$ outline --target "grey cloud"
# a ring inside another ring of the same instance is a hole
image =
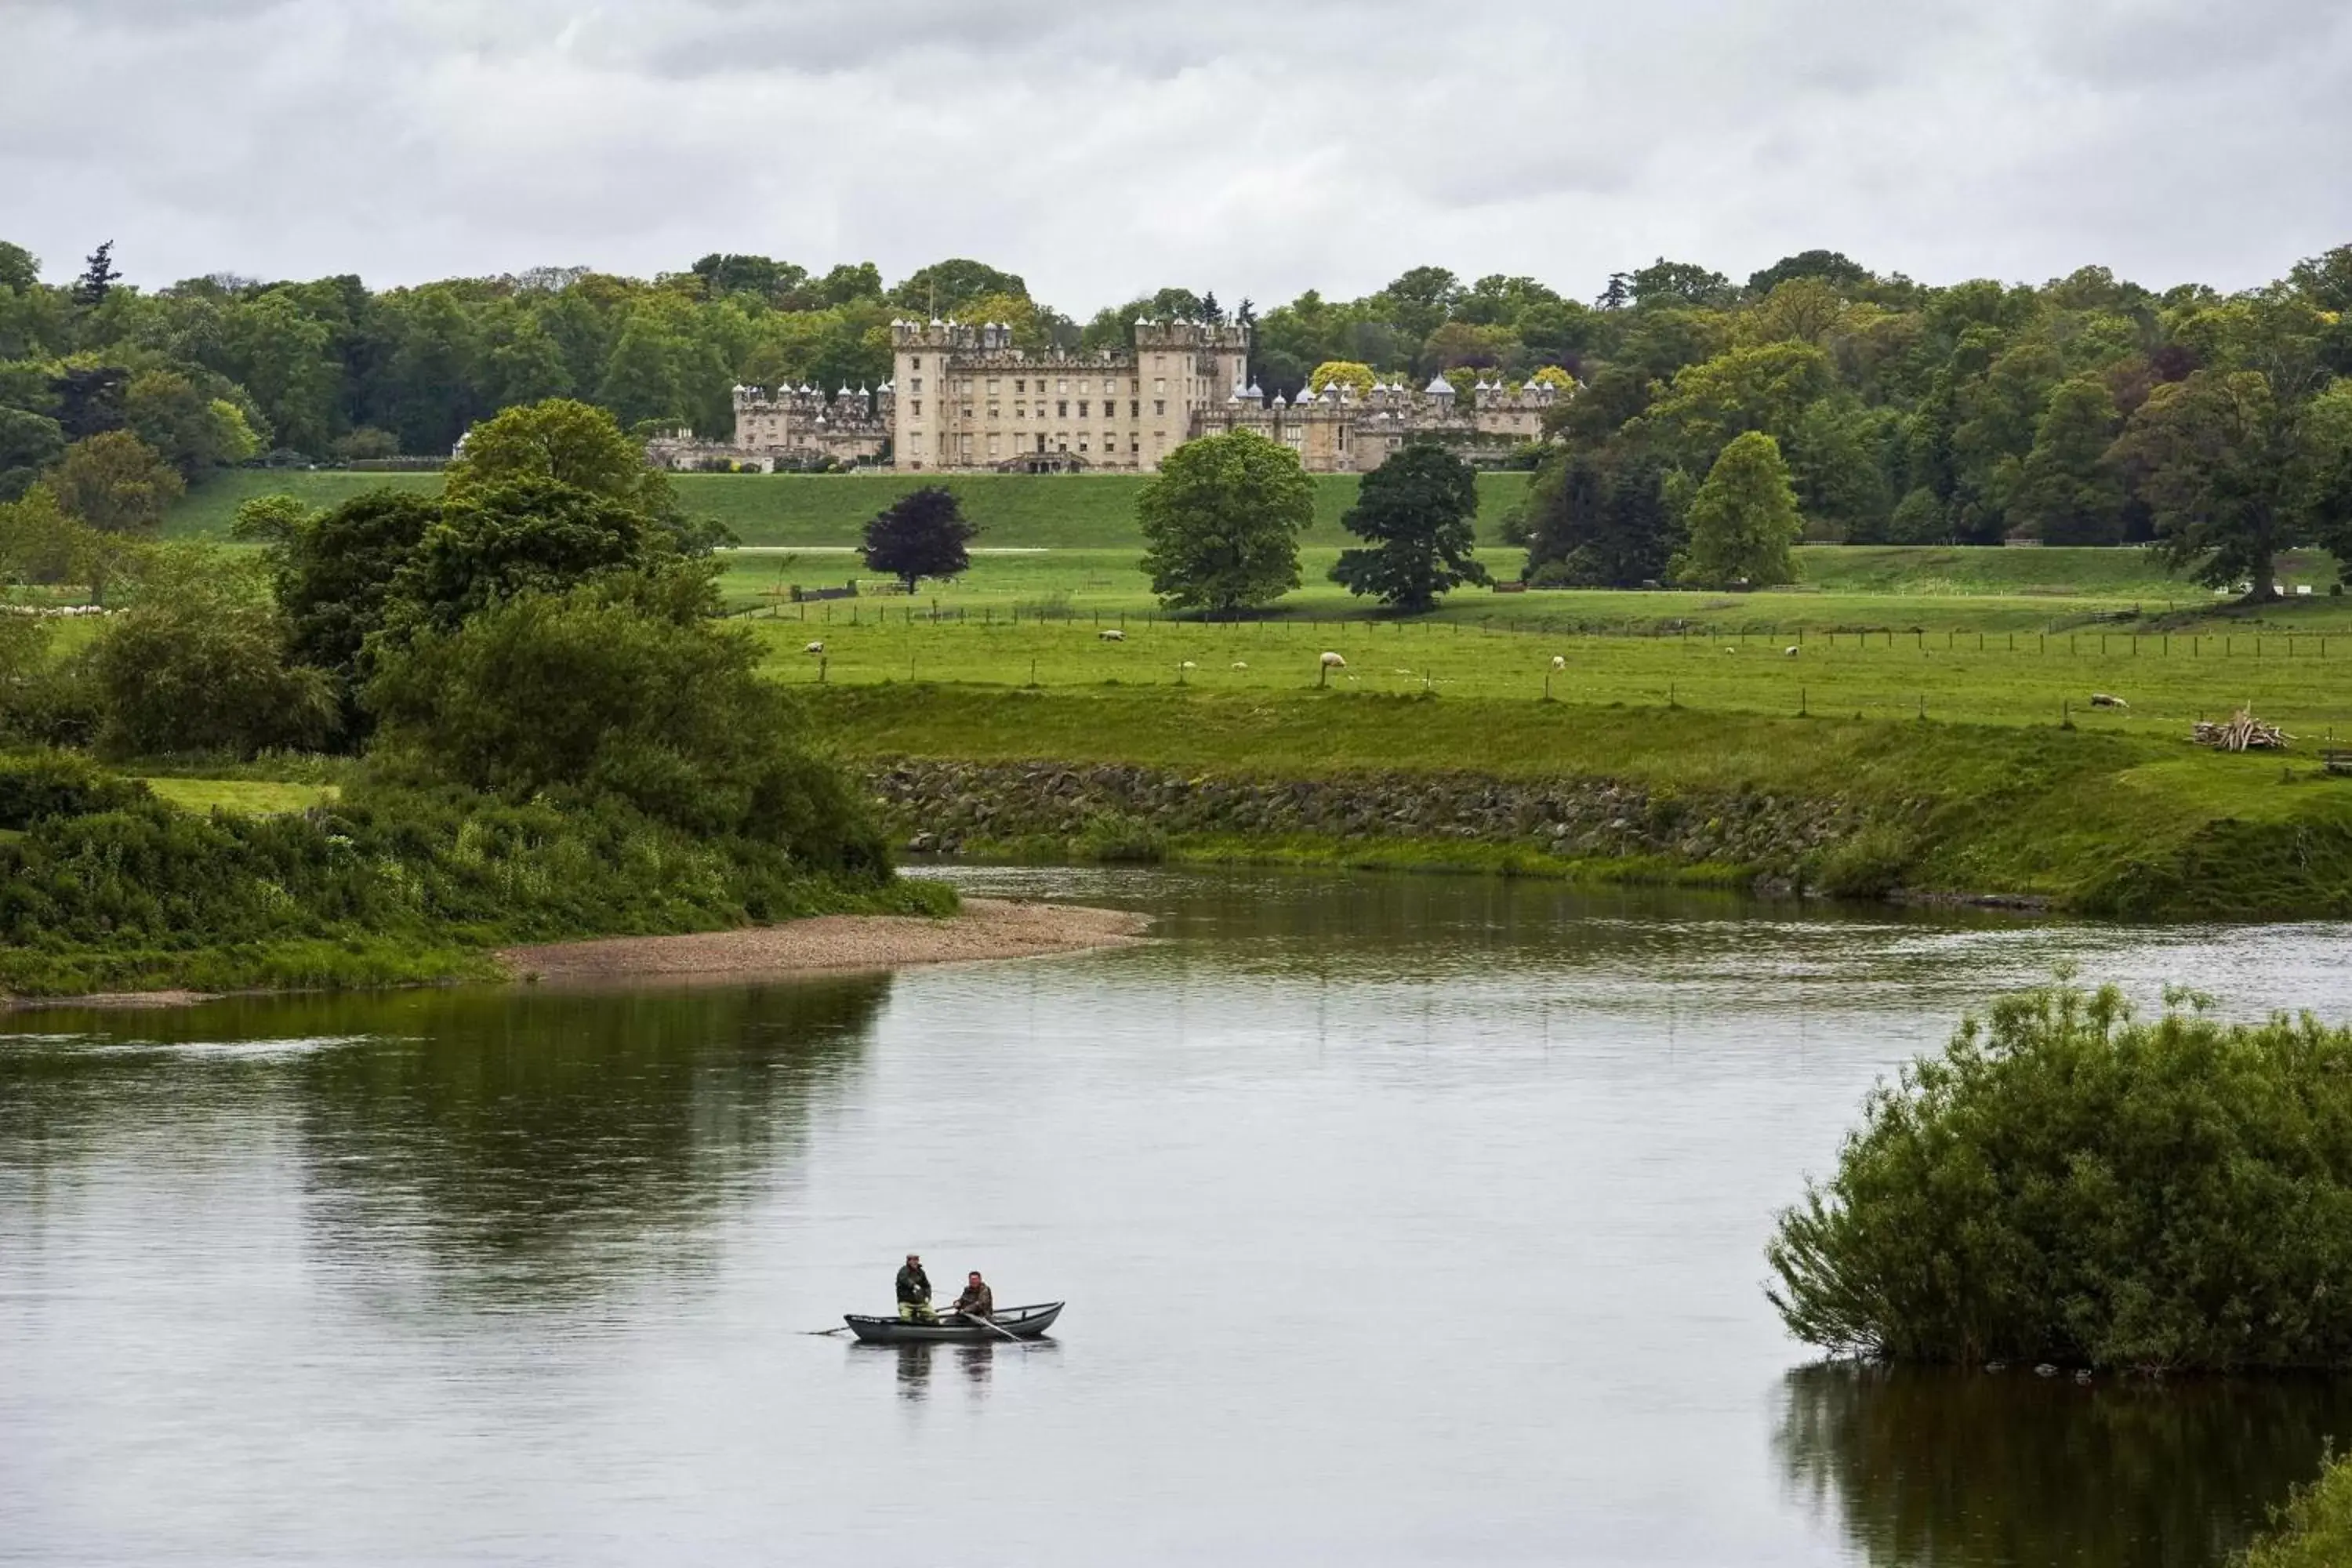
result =
[[[814,265],[872,258],[892,275],[950,253],[987,257],[1075,314],[1175,279],[1273,301],[1309,286],[1351,294],[1419,263],[1533,274],[1585,295],[1612,268],[1673,253],[1739,273],[1813,244],[1927,278],[2052,276],[2096,260],[2158,284],[2193,276],[2240,287],[2352,234],[2352,199],[2331,165],[2352,132],[2352,37],[2338,9],[2306,0],[2246,0],[2224,11],[2172,0],[1904,4],[1865,0],[1664,0],[1618,11],[1539,0],[1436,9],[1414,0],[1205,0],[1183,8],[1050,0],[13,0],[0,64],[0,165],[11,195],[0,232],[48,258],[53,275],[110,234],[142,283],[219,268],[268,276],[358,270],[378,283],[570,260],[649,273],[715,248],[764,250]]]

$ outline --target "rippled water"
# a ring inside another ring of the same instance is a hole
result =
[[[1131,952],[786,985],[597,993],[478,991],[227,1003],[168,1014],[20,1014],[0,1037],[0,1562],[933,1563],[957,1552],[1008,1563],[1541,1563],[2190,1565],[2217,1563],[2334,1437],[2352,1441],[2352,1393],[2330,1384],[2189,1384],[2160,1390],[1820,1368],[1783,1335],[1759,1292],[1771,1213],[1824,1168],[1873,1079],[1943,1038],[1964,1006],[2071,960],[2145,996],[2188,979],[2241,1012],[2281,1003],[2352,1017],[2342,927],[2125,931],[1958,918],[1871,920],[1719,901],[1432,878],[967,871],[967,884],[1151,909],[1164,942]],[[982,1267],[1003,1301],[1071,1300],[1051,1346],[876,1351],[801,1333],[887,1304],[898,1255],[913,1247],[942,1286]]]

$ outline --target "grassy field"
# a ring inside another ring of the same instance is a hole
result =
[[[927,483],[943,483],[957,492],[984,546],[1041,548],[1140,548],[1134,515],[1135,497],[1148,479],[1141,476],[715,475],[681,473],[672,479],[681,503],[695,513],[717,518],[753,546],[848,545],[856,542],[863,524],[897,497]],[[294,470],[235,470],[197,485],[175,507],[164,525],[169,537],[225,535],[239,503],[257,496],[287,492],[321,508],[381,487],[437,493],[439,475]],[[1346,538],[1339,520],[1353,502],[1359,482],[1356,476],[1315,476],[1317,518],[1307,537],[1312,542],[1336,543]],[[1521,471],[1480,474],[1480,536],[1498,542],[1503,518],[1524,496],[1530,475]]]
[[[767,668],[787,683],[850,686],[922,682],[1075,692],[1143,687],[1246,696],[1433,696],[1502,702],[1676,708],[1705,713],[1946,720],[2003,726],[2074,726],[2182,739],[2192,721],[2246,704],[2315,744],[2340,734],[2352,745],[2352,633],[2147,633],[2124,629],[1853,632],[1790,626],[1766,636],[1733,628],[1662,636],[1553,633],[1454,620],[1204,623],[1086,612],[1068,619],[976,611],[966,618],[932,621],[929,606],[863,600],[790,606],[787,618],[746,623],[771,643]],[[2092,707],[2094,692],[2120,697],[2126,708]],[[1347,668],[1324,672],[1322,652],[1341,654]],[[1097,631],[1123,625],[1123,641],[1105,641]],[[803,651],[813,639],[824,642],[822,657]]]
[[[217,808],[241,815],[256,816],[303,811],[333,799],[338,792],[334,785],[243,778],[226,779],[131,774],[142,779],[157,797],[187,810],[204,812]]]
[[[1125,763],[1290,778],[1345,773],[1468,773],[1507,777],[1590,776],[1630,782],[1656,792],[1748,792],[1858,804],[1870,811],[1915,889],[2038,896],[2082,912],[2155,918],[2257,919],[2343,914],[2352,907],[2352,783],[2326,775],[2311,758],[2216,754],[2149,733],[1622,707],[1303,692],[1002,690],[904,684],[811,691],[808,705],[828,742],[843,757]],[[1467,845],[1465,866],[1486,863]]]

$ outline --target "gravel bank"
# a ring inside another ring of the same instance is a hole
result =
[[[1036,956],[1139,942],[1149,917],[1129,912],[1073,906],[965,898],[959,914],[944,921],[899,916],[825,916],[761,928],[680,935],[604,939],[504,949],[497,956],[515,978],[555,983],[675,977],[749,977],[833,971],[871,970],[927,963]]]

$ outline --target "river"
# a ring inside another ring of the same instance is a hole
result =
[[[176,1012],[16,1014],[0,1035],[0,1562],[475,1563],[1733,1563],[2193,1568],[2217,1563],[2352,1425],[2352,1389],[2322,1382],[2094,1384],[1982,1373],[1892,1376],[1814,1364],[1763,1300],[1763,1247],[1774,1213],[1829,1166],[1865,1091],[1988,995],[2074,963],[2151,1003],[2167,982],[2193,980],[2241,1014],[2281,1004],[2352,1018],[2344,927],[2111,930],[1949,914],[1901,917],[1440,877],[964,869],[962,885],[1150,910],[1161,942],[1129,951],[797,984],[601,992],[491,989],[222,1002]],[[915,1247],[945,1293],[982,1268],[1003,1303],[1069,1300],[1052,1344],[874,1350],[805,1332],[889,1304],[891,1272]]]

